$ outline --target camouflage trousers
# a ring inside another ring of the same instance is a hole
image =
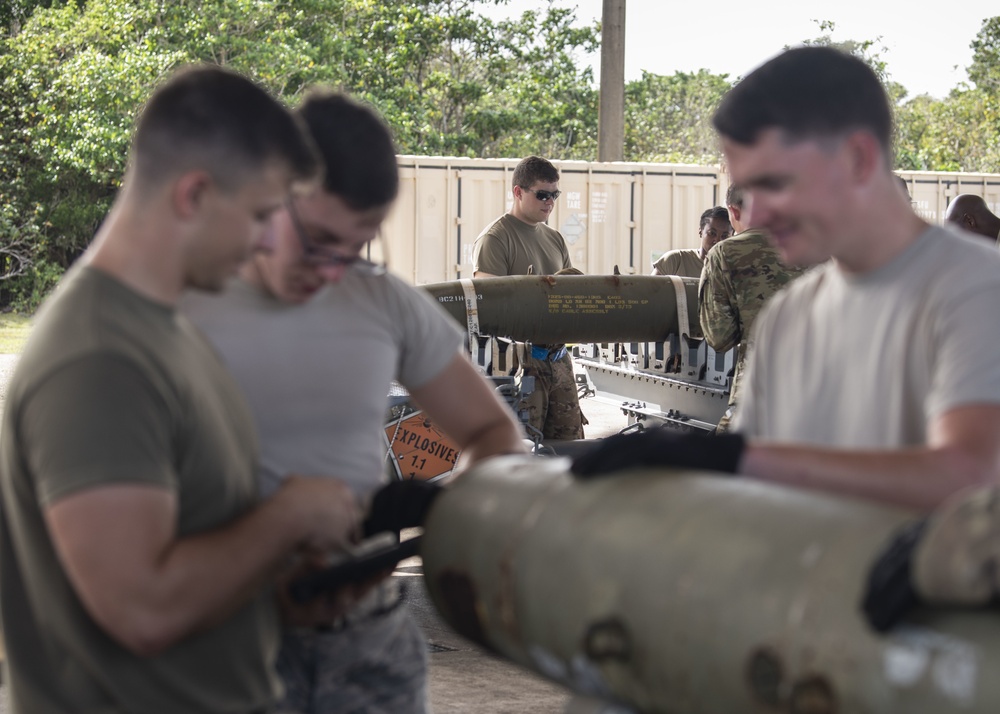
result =
[[[276,668],[285,686],[285,696],[277,711],[281,714],[425,714],[429,711],[427,683],[428,657],[424,637],[406,605],[402,603],[390,611],[332,632],[301,629],[285,630]]]
[[[522,361],[522,375],[535,377],[534,391],[526,397],[524,403],[528,410],[530,425],[542,433],[543,439],[562,440],[584,439],[583,425],[587,423],[580,408],[578,392],[571,357],[567,354],[555,361],[541,360],[528,356]]]

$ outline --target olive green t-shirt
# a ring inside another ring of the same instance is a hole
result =
[[[542,223],[531,226],[508,213],[503,215],[487,227],[475,241],[473,264],[474,272],[483,272],[498,276],[532,275],[551,275],[562,269],[572,267],[568,249],[563,236],[557,231]]]
[[[0,611],[7,650],[6,673],[14,713],[109,713],[250,712],[271,706],[279,686],[271,668],[278,642],[278,622],[270,594],[263,592],[220,624],[189,637],[153,657],[136,657],[114,640],[89,616],[61,567],[44,520],[45,507],[75,493],[112,484],[143,484],[173,492],[178,499],[177,534],[179,538],[224,526],[256,505],[256,443],[251,416],[233,381],[196,329],[173,308],[148,300],[95,268],[74,268],[42,310],[10,384],[0,440]]]
[[[653,265],[655,274],[662,275],[674,275],[699,279],[705,262],[699,251],[695,249],[676,249],[663,254]]]

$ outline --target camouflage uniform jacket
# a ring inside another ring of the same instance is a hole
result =
[[[750,343],[752,325],[767,300],[792,280],[803,273],[803,269],[786,267],[780,261],[778,253],[760,231],[748,230],[718,243],[707,254],[699,288],[700,321],[704,335],[710,345],[718,351],[726,351],[738,345],[739,353],[730,394],[730,406],[737,403],[747,357],[752,347]]]

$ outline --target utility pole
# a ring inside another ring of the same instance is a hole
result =
[[[624,84],[625,20],[626,0],[603,0],[600,90],[598,153],[598,161],[622,161],[624,157]]]

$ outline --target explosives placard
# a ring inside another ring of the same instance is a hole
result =
[[[384,430],[385,443],[387,447],[387,460],[391,461],[391,469],[394,476],[399,479],[415,479],[431,481],[444,477],[454,470],[460,451],[457,445],[448,437],[421,411],[416,411],[387,424]]]

